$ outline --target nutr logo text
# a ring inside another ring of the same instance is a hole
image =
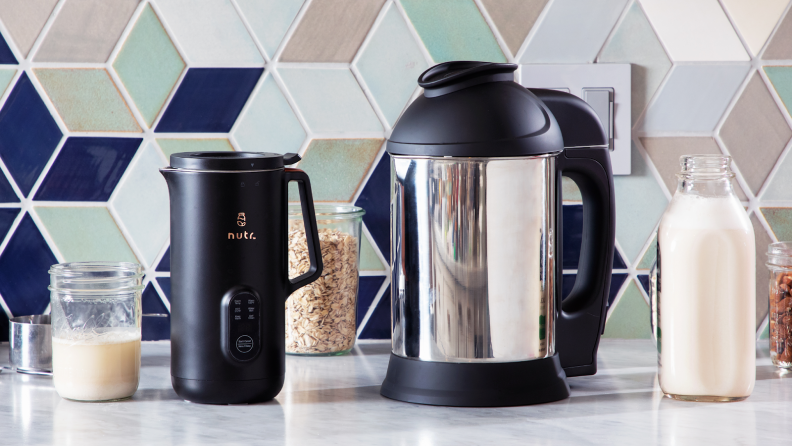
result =
[[[238,233],[230,232],[227,235],[228,240],[241,239],[255,240],[254,232],[243,231],[242,233]],[[245,213],[238,213],[237,221],[236,222],[238,226],[242,227],[247,224],[246,219]]]

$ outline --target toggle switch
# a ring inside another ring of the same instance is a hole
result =
[[[597,114],[607,133],[610,151],[614,151],[614,125],[613,118],[614,92],[614,88],[582,88],[583,95],[582,99],[588,103],[594,110]]]

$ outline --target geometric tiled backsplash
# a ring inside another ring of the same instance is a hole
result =
[[[617,246],[605,337],[649,337],[647,289],[657,223],[675,188],[678,156],[690,153],[728,153],[734,158],[735,188],[747,208],[757,236],[757,329],[760,334],[767,329],[767,273],[763,264],[766,245],[773,240],[792,240],[792,116],[792,17],[787,0],[752,2],[741,0],[279,0],[0,0],[0,314],[0,340],[7,339],[7,316],[48,312],[47,269],[52,263],[85,260],[132,260],[145,266],[144,312],[167,312],[170,291],[167,188],[158,170],[173,152],[201,150],[299,152],[304,159],[299,166],[310,174],[316,201],[356,204],[366,209],[358,315],[360,338],[389,337],[389,167],[383,144],[404,108],[419,94],[416,77],[432,64],[450,60],[481,60],[520,63],[632,63],[632,175],[616,177]],[[574,283],[582,214],[573,183],[565,183],[565,290]],[[144,320],[144,339],[167,339],[168,319]]]

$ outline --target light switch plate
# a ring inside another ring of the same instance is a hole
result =
[[[629,175],[631,171],[631,64],[528,64],[520,66],[519,80],[522,85],[528,88],[542,88],[566,91],[583,99],[590,104],[600,118],[612,141],[610,150],[613,175]]]

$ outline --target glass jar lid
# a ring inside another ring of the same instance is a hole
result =
[[[143,290],[142,282],[144,275],[142,266],[136,263],[126,262],[96,262],[72,262],[53,265],[49,270],[50,280],[49,290],[61,292],[85,294],[93,296],[105,296],[109,294],[122,294]]]
[[[777,242],[769,244],[767,253],[768,259],[766,265],[771,268],[792,268],[792,242]]]
[[[315,204],[314,207],[317,220],[342,220],[360,218],[367,212],[363,209],[357,206],[349,205],[321,204]],[[289,204],[288,215],[290,219],[302,219],[302,209],[300,204]]]

